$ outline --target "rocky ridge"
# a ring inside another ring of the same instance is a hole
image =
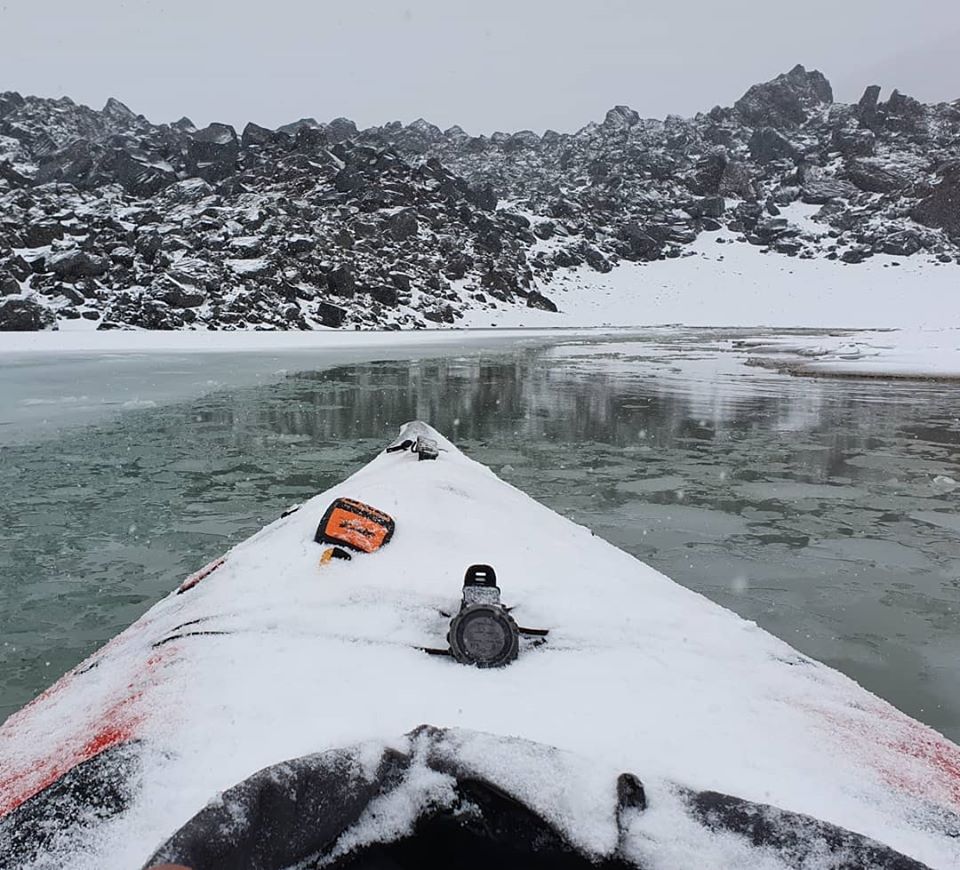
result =
[[[555,310],[550,284],[571,268],[607,272],[621,262],[683,257],[698,236],[725,228],[774,256],[835,259],[853,265],[877,254],[928,258],[935,265],[960,263],[960,102],[927,106],[895,91],[884,102],[873,85],[855,105],[838,104],[824,75],[799,66],[769,82],[753,86],[735,104],[689,118],[644,119],[623,105],[573,134],[522,132],[472,137],[457,127],[443,131],[425,121],[358,130],[353,121],[304,119],[273,130],[249,123],[240,134],[224,123],[198,129],[187,119],[156,126],[112,98],[100,112],[70,102],[0,93],[0,329],[43,329],[80,317],[100,328],[413,328],[457,322],[466,310],[519,304]],[[783,211],[798,201],[814,207],[813,222],[791,222]]]

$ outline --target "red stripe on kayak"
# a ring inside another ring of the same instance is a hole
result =
[[[913,719],[887,703],[879,702],[871,704],[851,706],[843,716],[836,711],[804,704],[799,705],[830,723],[830,731],[843,733],[845,738],[857,745],[858,751],[854,753],[875,769],[887,784],[914,797],[960,810],[960,748],[931,728]]]
[[[221,566],[226,560],[226,556],[221,556],[206,565],[186,578],[177,590],[177,594],[182,594],[195,586]]]
[[[155,651],[145,660],[138,676],[136,672],[126,687],[129,694],[109,706],[87,729],[66,738],[49,755],[34,760],[18,770],[9,771],[9,765],[0,762],[0,819],[53,784],[74,768],[109,749],[137,738],[139,729],[146,718],[146,711],[137,708],[146,687],[157,680],[155,669],[176,655],[176,644],[170,644],[159,651]],[[3,731],[16,731],[28,725],[30,717],[27,711],[37,712],[37,708],[57,703],[57,697],[74,681],[82,678],[83,674],[71,673],[4,724]]]
[[[920,761],[937,772],[936,780],[945,791],[956,808],[960,810],[960,750],[931,730],[914,727],[910,738],[890,745],[893,749]],[[908,787],[912,784],[904,780],[901,784]],[[922,789],[926,791],[926,783]]]
[[[58,781],[66,773],[110,748],[133,739],[136,728],[144,718],[129,709],[140,696],[138,693],[114,705],[105,712],[103,717],[105,721],[101,728],[79,747],[62,746],[54,756],[36,760],[25,769],[15,772],[0,780],[0,819],[30,799]]]

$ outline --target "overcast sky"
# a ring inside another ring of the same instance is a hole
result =
[[[868,83],[894,87],[928,102],[960,99],[960,0],[810,0],[789,4],[752,0],[695,0],[650,3],[643,0],[408,0],[350,0],[299,2],[292,0],[0,0],[0,89],[45,96],[67,96],[98,108],[112,95],[157,123],[187,115],[201,125],[217,120],[240,126],[249,119],[271,127],[308,115],[324,121],[344,114],[363,126],[424,117],[444,127],[457,123],[472,133],[525,129],[569,131],[602,117],[611,105],[626,102],[645,116],[689,115],[717,104],[731,105],[751,83],[768,79],[800,62],[829,76],[838,100],[855,101]]]

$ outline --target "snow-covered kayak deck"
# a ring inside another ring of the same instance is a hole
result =
[[[6,848],[10,866],[135,868],[215,796],[271,764],[368,740],[373,756],[421,724],[493,734],[466,743],[519,737],[570,753],[549,790],[540,785],[536,765],[519,765],[510,777],[519,795],[539,795],[539,809],[576,846],[599,858],[617,849],[620,836],[608,802],[618,772],[631,771],[644,781],[649,807],[634,823],[638,854],[651,866],[741,867],[743,845],[723,836],[709,837],[684,814],[675,786],[699,792],[712,790],[807,815],[870,837],[933,868],[960,868],[960,749],[940,735],[757,627],[681,586],[527,497],[434,433],[442,449],[438,460],[422,463],[411,452],[381,453],[361,471],[232,549],[184,593],[168,595],[130,628],[0,727],[0,866]],[[519,624],[550,629],[546,644],[525,647],[509,667],[483,671],[422,650],[445,645],[450,615],[459,605],[464,569],[477,562],[495,566],[504,600]],[[337,496],[359,500],[393,516],[397,532],[381,550],[322,564],[314,533],[325,510]],[[99,811],[75,799],[45,835],[23,833],[23,815],[78,769],[115,758],[105,776],[118,796],[116,812]],[[792,866],[767,852],[753,866]]]

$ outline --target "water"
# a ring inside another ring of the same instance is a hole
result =
[[[712,599],[749,617],[803,651],[839,668],[909,713],[960,741],[960,518],[960,394],[946,385],[796,379],[742,366],[716,342],[722,335],[675,333],[625,341],[578,341],[433,359],[367,362],[297,370],[300,358],[261,360],[254,382],[126,410],[93,423],[37,428],[33,403],[6,414],[19,429],[0,450],[0,720],[135,618],[191,571],[277,516],[283,508],[333,484],[366,462],[408,418],[428,419],[475,457],[535,497]],[[157,358],[122,372],[129,393],[156,395],[139,387],[172,361]],[[176,362],[184,382],[195,386],[217,366],[197,359]],[[20,393],[34,373],[26,363],[17,372]],[[98,369],[102,388],[110,367]]]

